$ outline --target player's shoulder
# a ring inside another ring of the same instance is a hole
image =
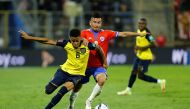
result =
[[[68,44],[69,40],[59,39],[58,41],[57,39],[56,45],[59,46],[64,47]]]
[[[114,30],[106,29],[101,29],[102,32],[110,32]]]
[[[103,30],[105,29],[101,29],[101,32],[109,33],[112,32],[117,32],[112,30],[107,29]]]
[[[83,33],[90,32],[90,29],[85,29],[81,31]]]
[[[149,29],[147,28],[144,30],[149,33],[151,33]]]

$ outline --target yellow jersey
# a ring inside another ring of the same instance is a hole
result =
[[[62,70],[72,75],[80,75],[85,76],[85,73],[87,66],[90,50],[91,49],[95,49],[96,45],[91,43],[88,44],[88,46],[86,46],[82,44],[81,45],[81,46],[76,49],[73,47],[70,41],[66,41],[64,39],[61,43],[61,41],[57,42],[56,46],[63,46],[67,53],[67,59],[65,63],[61,65],[60,66]]]
[[[149,48],[145,50],[139,50],[139,48],[136,52],[136,56],[140,59],[145,60],[152,60],[153,59],[153,55],[150,48]],[[149,39],[149,36],[145,35],[147,36],[137,36],[136,39],[136,46],[141,47],[145,47],[151,45],[151,43]],[[148,33],[149,32],[148,29],[142,30],[144,31],[140,31],[138,28],[137,32],[140,33]]]

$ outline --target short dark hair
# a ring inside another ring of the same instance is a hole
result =
[[[70,37],[79,37],[81,32],[80,31],[79,29],[72,29],[70,32]]]
[[[140,18],[139,21],[142,21],[147,22],[147,19],[145,18]]]
[[[92,18],[102,18],[102,14],[101,16],[100,12],[94,12],[91,17]]]

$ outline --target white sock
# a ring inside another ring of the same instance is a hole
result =
[[[98,85],[98,82],[93,89],[93,90],[89,98],[87,99],[91,101],[96,97],[97,94],[101,92],[102,87]]]
[[[129,87],[127,87],[126,90],[131,91],[131,88]]]
[[[157,83],[160,84],[161,82],[160,78],[159,80],[158,78]]]
[[[73,92],[72,90],[70,97],[70,106],[74,107],[75,102],[77,97],[78,97],[79,92]]]

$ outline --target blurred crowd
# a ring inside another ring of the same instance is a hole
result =
[[[89,28],[88,22],[90,17],[93,12],[97,11],[102,13],[104,19],[103,28],[106,29],[112,29],[116,31],[122,31],[127,29],[128,30],[132,31],[133,27],[132,14],[125,13],[127,12],[131,13],[130,12],[132,11],[132,7],[131,0],[0,0],[0,10],[13,10],[18,12],[29,11],[36,11],[40,14],[35,19],[35,15],[31,14],[33,15],[24,14],[21,16],[19,16],[20,22],[24,22],[27,31],[32,33],[32,34],[41,36],[45,36],[47,32],[48,31],[43,28],[49,26],[51,22],[52,23],[51,32],[49,35],[53,36],[53,38],[57,39],[64,36],[67,36],[69,29],[73,28],[74,27],[78,27],[82,29]],[[19,43],[23,44],[27,44],[27,46],[33,46],[33,44],[28,44],[28,42],[18,41],[14,41],[16,40],[20,40],[19,38],[15,39],[15,37],[10,35],[10,36],[9,40],[13,40],[9,42],[11,43],[15,43],[11,45],[14,46],[19,44]],[[119,39],[110,43],[112,44],[110,45],[125,46],[125,40],[121,39]],[[47,25],[47,20],[51,21]],[[48,15],[43,13],[52,13]],[[31,20],[34,20],[32,24]],[[15,35],[14,31],[12,35]],[[1,19],[1,14],[0,16],[0,21]],[[51,20],[49,16],[50,16],[51,14]]]
[[[113,22],[113,18],[112,14],[119,13],[118,15],[114,17],[117,17],[116,21],[117,22],[121,21],[119,16],[123,16],[119,14],[121,13],[124,16],[125,13],[130,11],[132,10],[131,1],[132,0],[36,0],[36,2],[33,1],[33,2],[26,0],[20,0],[18,5],[17,9],[24,10],[31,10],[37,8],[37,10],[43,10],[56,13],[57,12],[62,12],[67,15],[70,16],[76,16],[82,13],[84,13],[84,17],[86,18],[85,23],[86,25],[89,17],[92,12],[97,11],[102,12],[104,16],[104,24],[107,25]],[[76,27],[78,23],[79,25],[79,22],[76,22]],[[37,7],[35,7],[35,2],[37,5]],[[71,11],[69,10],[73,10],[72,13],[70,13]],[[77,11],[78,12],[80,13],[76,13]],[[121,27],[118,28],[121,29]],[[76,12],[74,12],[75,10]],[[79,11],[80,9],[80,12]]]
[[[89,20],[92,13],[96,11],[100,12],[103,16],[103,29],[111,29],[117,31],[136,31],[135,26],[133,19],[133,13],[134,13],[132,0],[0,0],[0,10],[10,10],[22,13],[18,15],[11,15],[9,23],[8,38],[9,41],[5,42],[3,36],[7,33],[4,33],[5,29],[3,26],[0,27],[0,47],[1,47],[7,43],[8,47],[13,47],[22,48],[23,46],[28,47],[32,47],[35,45],[28,42],[26,42],[20,39],[17,33],[17,29],[21,27],[26,31],[34,35],[39,36],[47,36],[50,38],[58,39],[62,37],[67,38],[68,33],[71,28],[77,27],[81,29],[89,28]],[[185,40],[190,39],[190,5],[189,7],[190,1],[188,0],[174,0],[175,20],[175,31],[176,39],[180,39]],[[133,46],[134,42],[134,38],[128,38],[130,39],[122,38],[118,38],[115,40],[110,42],[110,46],[125,47],[129,47]],[[0,25],[6,25],[5,24],[5,16],[0,12]],[[25,10],[32,14],[25,14]],[[17,35],[17,37],[14,36]]]
[[[190,39],[190,1],[188,0],[175,0],[174,4],[175,12],[176,28],[177,32],[176,30],[176,35],[179,37],[176,37],[176,38],[184,40],[189,39]]]

